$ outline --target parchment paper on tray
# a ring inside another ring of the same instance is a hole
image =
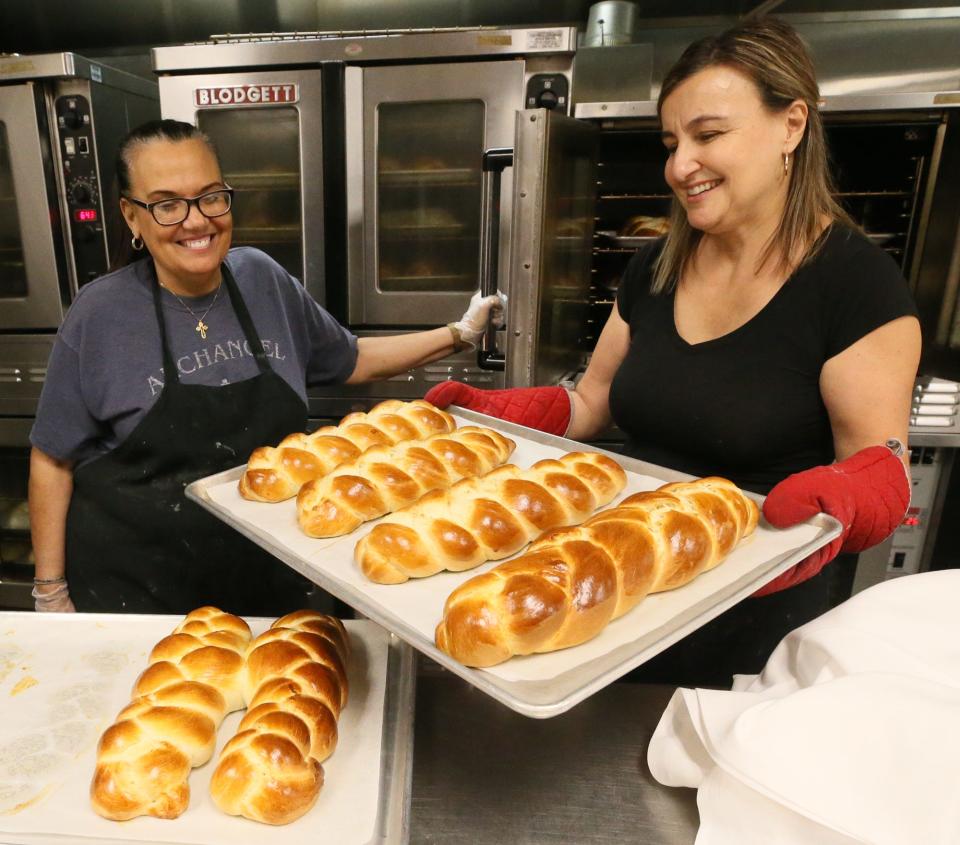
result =
[[[0,728],[0,841],[5,843],[78,842],[130,843],[137,842],[219,845],[304,842],[367,843],[375,841],[382,787],[380,773],[390,636],[381,627],[367,621],[345,621],[354,651],[348,666],[350,700],[339,721],[339,746],[324,764],[325,783],[315,807],[291,825],[274,827],[226,815],[215,807],[207,789],[221,748],[234,734],[243,712],[229,714],[219,729],[215,757],[190,773],[190,806],[179,818],[169,821],[144,816],[120,823],[103,819],[90,808],[88,794],[99,736],[128,702],[134,680],[145,667],[152,645],[171,632],[183,617],[110,614],[41,614],[0,612],[0,700],[4,716]],[[268,626],[269,620],[247,619],[255,636]]]
[[[681,589],[648,597],[588,643],[560,651],[510,659],[504,663],[484,670],[469,669],[435,648],[434,635],[447,596],[460,584],[500,563],[495,561],[463,573],[446,572],[396,585],[378,585],[367,580],[353,563],[354,545],[378,523],[370,521],[345,537],[320,540],[306,537],[297,525],[295,500],[270,505],[242,499],[236,489],[242,466],[196,482],[187,488],[187,495],[267,549],[283,561],[449,669],[517,711],[536,718],[557,715],[710,620],[840,533],[839,522],[823,515],[788,530],[774,530],[762,521],[757,530],[734,550],[725,562]],[[485,425],[503,432],[518,442],[510,463],[523,467],[576,450],[600,451],[570,440],[541,433],[477,413],[455,409],[458,424]],[[628,472],[628,486],[610,507],[633,493],[657,488],[668,481],[688,479],[685,475],[611,453]]]

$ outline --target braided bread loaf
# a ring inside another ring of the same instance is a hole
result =
[[[633,494],[616,507],[599,513],[580,526],[556,531],[542,538],[524,554],[462,584],[446,600],[443,618],[436,630],[436,646],[467,666],[488,667],[517,655],[552,651],[576,645],[594,637],[612,620],[629,611],[649,593],[677,588],[720,563],[741,539],[754,531],[759,517],[758,506],[727,479],[712,477],[689,482],[667,484],[653,492]]]
[[[239,492],[246,499],[267,502],[279,502],[293,497],[304,483],[323,476],[344,462],[354,460],[373,446],[388,446],[402,441],[422,439],[434,434],[452,431],[457,425],[449,414],[422,400],[407,402],[388,400],[378,404],[368,413],[357,412],[345,416],[337,426],[325,426],[309,434],[295,433],[288,436],[275,447],[259,447],[250,456],[247,467],[239,482]]]
[[[445,491],[437,491],[378,525],[356,545],[355,558],[365,576],[378,583],[402,583],[410,577],[426,577],[446,569],[459,571],[509,556],[547,530],[584,521],[596,508],[610,502],[626,485],[626,473],[613,459],[597,453],[573,452],[557,460],[541,460],[525,471],[513,465],[503,466],[483,477],[464,480]]]
[[[223,812],[270,824],[286,824],[299,818],[314,805],[324,780],[322,762],[333,752],[337,741],[337,720],[348,696],[345,662],[350,651],[346,632],[340,620],[311,611],[299,611],[277,619],[269,629],[254,640],[247,655],[243,677],[243,694],[249,708],[238,728],[238,733],[225,745],[210,785],[213,801]]]
[[[297,496],[298,521],[302,530],[311,537],[331,537],[348,533],[366,521],[377,518],[414,502],[429,491],[449,487],[461,479],[482,475],[505,462],[515,448],[515,443],[492,429],[464,426],[448,434],[440,434],[421,441],[407,441],[391,447],[370,449],[354,461],[338,468],[325,477],[306,483]]]
[[[134,684],[134,698],[102,736],[98,746],[97,763],[90,790],[93,809],[104,818],[123,821],[143,814],[172,819],[184,812],[189,800],[188,778],[191,768],[205,763],[213,754],[217,729],[226,713],[243,707],[241,688],[244,654],[252,636],[244,620],[209,606],[192,611],[171,635],[158,642],[149,656],[149,665]]]

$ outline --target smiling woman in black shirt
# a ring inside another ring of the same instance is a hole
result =
[[[895,262],[859,232],[836,223],[822,234],[823,243],[816,255],[795,271],[757,314],[727,334],[692,344],[680,335],[675,322],[676,291],[651,294],[652,277],[662,241],[636,254],[627,267],[617,295],[617,314],[629,328],[629,346],[610,386],[609,403],[612,416],[629,437],[626,454],[695,475],[720,474],[755,492],[765,494],[787,475],[834,461],[833,433],[820,382],[824,365],[876,329],[916,310]],[[867,398],[861,411],[867,415],[873,403]]]
[[[579,440],[594,438],[613,421],[628,435],[627,454],[696,475],[724,475],[748,489],[768,494],[763,514],[775,526],[791,525],[822,510],[839,518],[845,528],[840,538],[764,587],[753,600],[743,602],[648,664],[647,677],[679,683],[728,684],[733,672],[757,672],[780,637],[830,607],[828,578],[817,573],[840,552],[859,551],[882,540],[898,526],[910,497],[905,454],[884,444],[906,441],[911,393],[921,350],[919,324],[907,287],[893,261],[863,236],[832,196],[816,78],[806,46],[789,26],[770,18],[751,21],[691,45],[663,80],[658,106],[666,155],[665,178],[674,195],[669,234],[632,259],[587,371],[575,391],[546,387],[484,392],[450,382],[426,395],[438,405],[457,404]]]

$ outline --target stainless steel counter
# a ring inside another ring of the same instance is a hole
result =
[[[517,714],[452,675],[422,672],[417,685],[410,843],[449,843],[538,845],[542,843],[692,845],[699,824],[695,789],[666,788],[653,780],[646,763],[647,742],[675,688],[615,682],[565,714],[551,719],[535,720]]]

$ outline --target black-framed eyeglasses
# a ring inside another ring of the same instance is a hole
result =
[[[149,203],[129,196],[124,196],[128,201],[149,211],[158,224],[164,226],[180,225],[189,215],[190,207],[195,205],[204,217],[211,218],[222,216],[231,210],[234,190],[229,187],[212,191],[193,197],[178,197],[168,198]]]

